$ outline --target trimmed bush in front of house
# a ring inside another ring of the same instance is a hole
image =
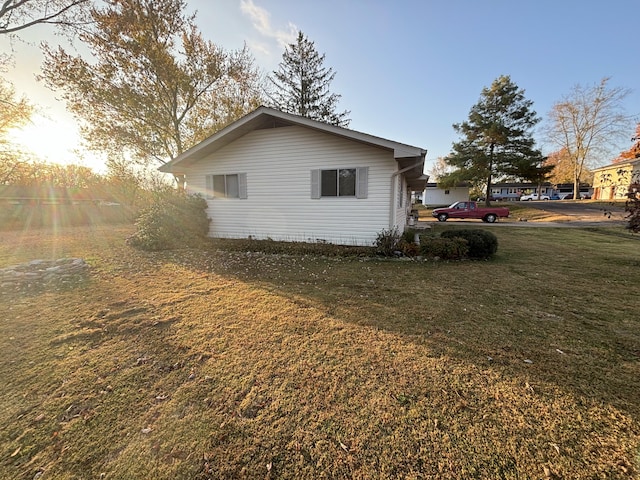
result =
[[[399,256],[414,257],[419,255],[419,246],[415,244],[414,240],[416,231],[413,229],[407,229],[402,233],[396,228],[382,230],[378,234],[375,243],[375,250],[376,254],[387,257]]]
[[[491,232],[480,229],[461,229],[459,230],[448,230],[441,233],[441,238],[448,239],[460,238],[466,240],[468,248],[468,257],[474,259],[486,259],[491,257],[497,252],[498,244],[498,238]]]
[[[206,214],[207,203],[200,195],[187,195],[180,193],[170,193],[162,196],[148,208],[143,211],[136,222],[137,231],[128,239],[128,243],[137,248],[150,251],[166,250],[184,247],[193,247],[200,246],[207,237],[210,221]]]
[[[468,241],[459,237],[449,238],[439,237],[431,235],[422,235],[420,239],[420,253],[427,258],[436,258],[444,260],[460,260],[468,257],[469,250]]]
[[[375,248],[378,255],[391,257],[397,254],[395,253],[400,251],[400,244],[402,240],[402,237],[397,228],[392,228],[390,229],[385,229],[379,232],[375,241]]]

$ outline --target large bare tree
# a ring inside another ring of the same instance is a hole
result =
[[[631,91],[622,87],[609,87],[609,78],[604,78],[597,84],[588,87],[576,85],[570,93],[554,104],[549,114],[549,122],[546,129],[549,140],[565,153],[572,169],[572,177],[576,199],[580,188],[580,180],[586,167],[611,154],[628,131],[631,119],[625,112],[623,101]]]

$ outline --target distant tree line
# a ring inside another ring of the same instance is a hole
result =
[[[60,95],[79,123],[86,147],[110,159],[111,171],[126,176],[141,167],[156,166],[167,162],[261,104],[342,127],[350,126],[349,111],[337,109],[341,96],[330,90],[336,73],[325,65],[325,55],[318,52],[313,42],[301,32],[285,47],[279,67],[268,76],[259,71],[247,47],[228,51],[204,37],[197,26],[195,15],[186,14],[187,0],[110,0],[104,3],[91,0],[7,0],[0,5],[0,35],[19,35],[22,30],[37,24],[54,24],[81,41],[88,52],[86,56],[53,45],[43,45],[45,59],[40,78]],[[534,129],[541,121],[523,90],[505,74],[481,91],[479,102],[472,106],[467,120],[452,125],[461,138],[453,144],[451,153],[441,160],[439,183],[448,185],[463,181],[488,191],[495,180],[522,180],[540,184],[546,181],[572,181],[577,192],[579,183],[589,177],[589,167],[609,155],[630,126],[622,104],[630,90],[610,86],[608,77],[593,86],[576,86],[551,107],[544,131],[544,138],[558,150],[544,156],[534,140]],[[0,182],[8,183],[28,167],[24,156],[7,139],[7,132],[28,122],[34,107],[24,98],[17,98],[13,86],[0,79]],[[619,158],[637,158],[640,147],[637,141],[633,148],[620,154]]]

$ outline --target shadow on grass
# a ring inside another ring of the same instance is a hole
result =
[[[542,234],[533,228],[527,232],[499,233],[501,245],[494,261],[447,263],[192,250],[146,254],[124,246],[95,253],[91,280],[84,289],[13,298],[12,310],[23,317],[2,324],[5,379],[12,381],[3,395],[6,450],[17,451],[16,439],[30,446],[4,463],[32,479],[34,465],[51,465],[47,474],[112,472],[117,478],[155,478],[264,477],[271,471],[285,478],[372,476],[386,469],[388,479],[418,472],[438,478],[548,477],[540,464],[569,479],[585,472],[594,477],[622,477],[623,469],[634,474],[638,442],[639,338],[634,306],[627,295],[638,285],[637,252],[618,240],[548,231],[541,242],[531,240]],[[54,417],[45,428],[33,428],[42,409]]]
[[[303,306],[319,309],[327,316],[359,326],[392,332],[405,340],[428,346],[433,355],[450,357],[522,379],[522,383],[551,384],[562,390],[595,402],[601,401],[637,416],[640,412],[637,393],[640,389],[640,329],[636,320],[637,310],[631,301],[632,290],[640,281],[640,276],[635,269],[620,266],[632,267],[639,259],[613,255],[595,272],[588,273],[607,286],[594,295],[594,281],[574,278],[575,268],[560,260],[562,253],[547,253],[547,259],[541,271],[529,264],[513,260],[518,256],[508,253],[488,262],[439,263],[346,258],[334,259],[279,255],[245,254],[237,253],[222,254],[224,258],[213,270],[283,296]],[[195,264],[190,266],[202,273],[211,272],[213,268]]]

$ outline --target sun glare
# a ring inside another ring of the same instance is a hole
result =
[[[81,150],[81,140],[76,126],[71,122],[53,120],[40,115],[34,115],[31,122],[23,127],[10,132],[10,136],[17,145],[26,153],[31,155],[34,159],[50,163],[83,165],[99,173],[106,171],[104,164],[99,158]]]

